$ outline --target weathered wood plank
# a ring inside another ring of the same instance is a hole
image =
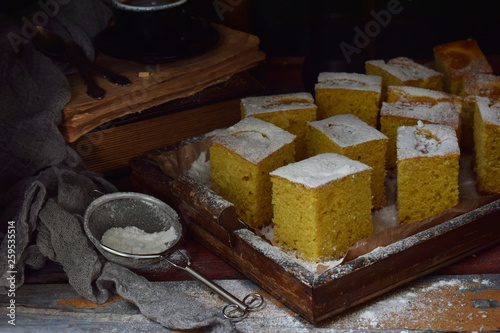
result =
[[[249,280],[217,280],[216,282],[240,299],[250,292],[260,291],[266,299],[266,308],[260,311],[251,313],[246,319],[236,324],[237,328],[240,332],[344,332],[399,332],[404,329],[418,332],[429,331],[496,331],[500,325],[500,274],[489,275],[431,275],[414,281],[396,290],[317,325],[309,323],[260,288]],[[86,332],[93,331],[116,332],[172,332],[147,319],[132,305],[125,300],[119,299],[105,306],[92,309],[82,309],[69,304],[79,305],[71,300],[80,298],[69,284],[24,285],[16,293],[16,326],[7,324],[8,317],[2,315],[0,322],[0,332]],[[196,281],[174,281],[172,282],[155,282],[164,284],[168,289],[183,291],[197,298],[206,305],[221,308],[225,305],[224,301]],[[0,305],[4,312],[9,301],[8,296],[0,296]]]

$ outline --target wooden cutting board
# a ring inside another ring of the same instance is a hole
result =
[[[64,109],[60,130],[68,142],[74,142],[83,135],[111,120],[116,119],[127,114],[135,113],[176,99],[190,96],[210,86],[227,80],[234,74],[254,67],[266,57],[259,49],[260,41],[256,36],[218,25],[214,27],[220,32],[220,38],[214,48],[198,56],[163,64],[149,65],[118,59],[102,54],[97,55],[96,63],[127,77],[132,81],[132,85],[124,87],[113,85],[103,78],[97,78],[98,83],[106,90],[106,97],[101,100],[95,100],[86,95],[86,88],[78,74],[68,76],[72,92],[72,98]]]

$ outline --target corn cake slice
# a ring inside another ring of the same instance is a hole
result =
[[[373,168],[371,180],[371,185],[373,200],[373,207],[376,209],[386,205],[386,195],[385,191],[386,169],[385,165],[388,140],[387,136],[364,122],[357,117],[351,114],[344,114],[330,117],[326,119],[309,122],[307,134],[308,152],[310,156],[331,152],[340,154],[361,162]]]
[[[453,103],[455,108],[459,114],[459,122],[457,131],[457,135],[460,145],[466,144],[470,145],[472,140],[470,134],[472,129],[470,124],[472,124],[471,115],[467,115],[464,109],[464,101],[462,97],[452,94],[440,91],[422,88],[406,86],[388,86],[387,100],[386,101],[390,103],[400,100],[405,100],[409,103],[417,104],[420,103],[429,103],[433,105],[439,102],[449,102]],[[469,134],[465,139],[463,133],[466,132]],[[448,122],[448,125],[455,126],[449,123]]]
[[[450,102],[455,104],[456,108],[460,110],[462,106],[462,98],[456,95],[440,91],[430,89],[408,86],[389,86],[387,92],[387,97],[386,102],[390,103],[395,102],[399,100],[406,100],[413,103],[430,103],[435,104],[438,102]]]
[[[324,72],[319,74],[318,81],[315,86],[315,97],[317,108],[317,119],[321,120],[337,114],[354,114],[371,126],[377,127],[378,123],[378,118],[381,100],[382,88],[382,78],[379,76],[354,73],[344,73]]]
[[[464,77],[463,82],[463,88],[460,95],[463,97],[462,126],[461,147],[468,150],[473,150],[474,144],[473,138],[474,136],[473,132],[474,124],[474,115],[476,107],[476,96],[480,96],[487,97],[493,100],[497,100],[500,99],[500,76],[492,74],[472,74]]]
[[[372,168],[362,163],[334,153],[327,153],[314,156],[307,159],[287,165],[271,172],[274,219],[274,240],[286,249],[296,251],[299,257],[316,262],[341,258],[351,246],[359,240],[370,236],[373,230],[371,210],[372,206],[370,182]]]
[[[458,183],[460,150],[455,130],[447,125],[426,124],[420,123],[416,126],[403,126],[397,129],[397,188],[396,192],[398,212],[398,219],[400,223],[412,223],[434,215],[458,204],[459,200],[459,187]]]
[[[383,102],[380,113],[381,132],[385,134],[388,138],[387,164],[387,168],[391,169],[395,167],[396,157],[396,147],[397,129],[401,126],[414,126],[421,120],[423,123],[447,125],[451,127],[460,135],[461,129],[461,107],[454,102],[442,101],[417,102],[404,98],[391,103],[387,102]]]
[[[213,190],[227,200],[233,203],[239,217],[252,228],[259,228],[271,222],[272,218],[271,191],[271,183],[269,172],[294,161],[295,150],[293,145],[296,136],[272,124],[253,117],[249,117],[242,120],[219,135],[213,137],[210,149],[210,156],[211,182]]]
[[[465,76],[472,74],[484,73],[485,74],[492,74],[493,70],[484,54],[475,40],[471,39],[466,39],[439,45],[433,48],[436,70],[444,74],[443,82],[445,91],[459,95],[463,88],[463,80]]]
[[[263,96],[249,97],[241,99],[241,117],[255,117],[271,123],[297,136],[296,143],[296,161],[307,158],[307,150],[305,140],[305,131],[307,121],[314,121],[316,117],[317,106],[314,103],[314,99],[310,93],[301,92],[297,93]]]
[[[477,178],[477,186],[479,191],[485,193],[500,193],[500,101],[478,96],[476,99],[476,110],[474,116],[474,141],[475,145],[474,152],[475,157],[474,167]]]
[[[366,74],[373,75],[378,75],[382,77],[382,84],[384,89],[389,86],[411,86],[443,91],[443,74],[435,70],[418,63],[409,58],[404,57],[392,58],[386,62],[383,60],[374,60],[366,61],[365,64]]]

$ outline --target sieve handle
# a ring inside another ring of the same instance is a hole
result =
[[[240,320],[246,317],[249,311],[258,310],[264,305],[264,299],[259,293],[251,293],[245,296],[245,298],[241,301],[225,289],[208,279],[196,270],[190,266],[189,257],[181,252],[187,261],[185,267],[174,263],[168,259],[163,257],[162,258],[174,266],[185,271],[191,276],[209,288],[230,303],[223,308],[223,313],[226,318],[233,320]]]

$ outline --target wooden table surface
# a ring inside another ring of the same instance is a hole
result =
[[[194,267],[239,298],[251,292],[260,292],[264,297],[267,305],[263,310],[251,313],[247,318],[236,324],[237,329],[241,332],[398,332],[407,330],[416,331],[500,331],[500,245],[484,251],[447,267],[433,274],[411,282],[396,290],[317,325],[310,324],[303,319],[200,245],[188,239],[184,247],[191,257]],[[172,332],[149,320],[141,314],[135,306],[118,296],[111,299],[106,305],[97,305],[80,298],[67,281],[66,275],[57,264],[51,263],[38,272],[28,270],[25,283],[16,293],[16,326],[9,325],[5,314],[0,321],[0,332]],[[149,279],[164,284],[173,290],[182,290],[198,299],[206,305],[221,308],[226,304],[223,300],[180,270],[166,266],[161,268],[162,281],[156,281],[155,272],[142,272]],[[8,296],[0,296],[0,304],[4,313],[9,301]]]

